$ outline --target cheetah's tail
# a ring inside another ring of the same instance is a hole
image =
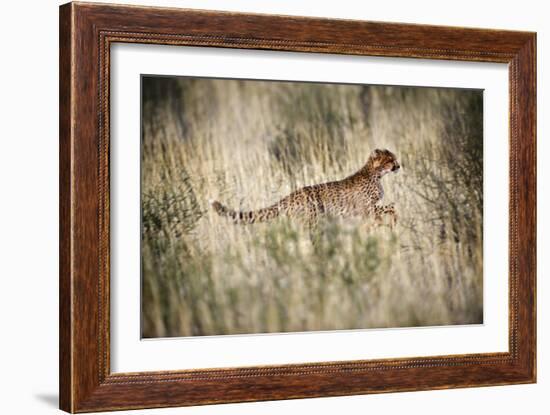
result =
[[[251,211],[236,211],[229,208],[217,201],[211,199],[210,203],[212,207],[220,216],[230,218],[235,224],[249,224],[267,221],[275,218],[280,215],[280,210],[277,204],[269,207]]]

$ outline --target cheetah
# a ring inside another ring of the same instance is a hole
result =
[[[236,211],[229,208],[217,201],[212,201],[211,205],[218,215],[228,218],[238,224],[249,224],[268,221],[280,216],[300,217],[309,223],[313,223],[322,215],[327,215],[341,217],[357,216],[374,219],[377,223],[381,223],[385,215],[389,215],[392,228],[397,223],[397,215],[393,204],[383,205],[379,204],[385,194],[380,179],[389,172],[398,172],[400,166],[395,155],[387,149],[375,149],[370,155],[366,164],[353,174],[341,180],[318,184],[301,188],[291,193],[271,206],[251,211]]]

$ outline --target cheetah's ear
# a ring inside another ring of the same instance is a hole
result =
[[[383,152],[379,149],[376,149],[372,151],[371,156],[377,157],[381,155],[382,153]]]

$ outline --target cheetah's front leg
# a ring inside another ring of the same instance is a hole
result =
[[[392,228],[396,225],[397,221],[397,214],[393,203],[386,205],[375,205],[374,210],[375,219],[378,224],[383,223],[383,215],[390,215],[390,227]]]

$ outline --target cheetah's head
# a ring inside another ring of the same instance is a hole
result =
[[[373,170],[382,176],[390,172],[396,172],[400,169],[400,165],[397,160],[396,156],[390,151],[386,149],[375,149],[370,155],[368,163]]]

